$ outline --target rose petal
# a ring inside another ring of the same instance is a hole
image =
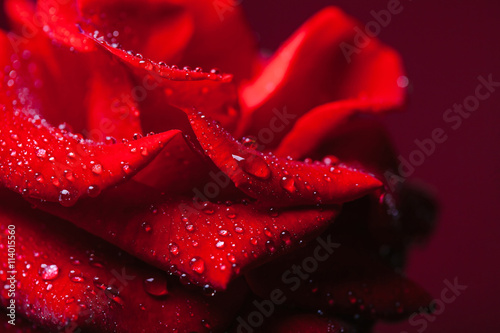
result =
[[[140,139],[132,142],[113,145],[104,145],[84,140],[80,137],[72,134],[64,129],[51,127],[39,114],[39,103],[33,96],[30,89],[37,89],[30,85],[30,79],[23,71],[21,58],[9,51],[7,37],[0,33],[0,44],[4,46],[0,52],[0,64],[4,64],[0,73],[0,103],[1,111],[0,152],[0,178],[2,184],[25,195],[50,201],[58,201],[65,205],[71,205],[81,196],[86,196],[91,186],[93,191],[102,190],[131,176],[150,162],[179,131],[171,131]]]
[[[262,210],[251,204],[233,202],[218,204],[185,198],[168,198],[154,194],[153,189],[129,181],[117,189],[104,193],[96,200],[81,201],[74,207],[67,209],[58,205],[42,204],[41,208],[69,220],[88,231],[112,243],[151,264],[186,277],[194,283],[203,285],[207,284],[217,289],[225,289],[230,281],[243,272],[256,265],[276,257],[296,247],[302,241],[321,231],[331,220],[339,209],[335,207],[322,210],[316,209],[297,209],[281,211]]]
[[[398,86],[397,79],[403,75],[401,62],[397,54],[374,39],[370,39],[358,53],[348,58],[342,51],[342,43],[351,43],[356,33],[354,29],[357,23],[338,9],[330,7],[323,10],[303,25],[281,48],[257,77],[240,91],[244,113],[237,135],[249,134],[256,135],[261,128],[268,127],[274,114],[270,111],[276,108],[280,109],[286,107],[289,113],[299,117],[316,106],[337,100],[342,102],[336,108],[352,107],[354,112],[357,108],[367,111],[374,111],[391,109],[401,106],[404,100],[404,87]],[[268,145],[274,148],[288,131],[279,131]],[[321,116],[315,120],[322,122]],[[303,137],[310,132],[302,132]],[[337,111],[333,107],[332,112]]]
[[[361,167],[379,176],[385,184],[385,191],[381,191],[372,193],[366,203],[355,209],[371,212],[371,216],[365,219],[369,222],[365,227],[370,229],[373,237],[382,245],[390,245],[401,249],[416,240],[422,241],[428,236],[433,228],[436,214],[436,202],[428,192],[412,185],[407,179],[398,175],[398,164],[397,154],[385,127],[374,117],[364,115],[349,118],[338,130],[329,135],[328,139],[310,151],[308,156],[315,158],[331,154],[336,156],[350,165]]]
[[[118,43],[128,50],[139,52],[153,59],[166,61],[178,60],[179,56],[186,47],[193,35],[196,21],[194,21],[192,14],[181,1],[157,1],[151,0],[138,2],[131,0],[120,1],[112,0],[100,1],[88,0],[75,1],[83,19],[73,21],[73,22],[84,21],[102,36],[112,43]]]
[[[157,332],[166,330],[206,332],[225,329],[246,295],[246,285],[237,283],[225,293],[219,293],[213,297],[203,296],[200,290],[189,290],[181,286],[177,278],[169,278],[165,273],[152,268],[94,237],[52,216],[32,210],[27,204],[13,198],[12,193],[2,194],[0,214],[1,242],[6,245],[10,225],[15,225],[16,257],[16,292],[15,297],[18,315],[23,315],[52,331],[61,330],[72,331],[79,329],[86,331],[116,331]],[[7,250],[0,253],[2,272],[9,271]],[[5,288],[1,289],[0,300],[4,308],[9,301]],[[11,285],[2,275],[2,287]]]
[[[124,138],[131,139],[134,133],[141,133],[136,103],[130,98],[133,87],[132,81],[121,64],[113,61],[105,51],[98,49],[84,54],[72,51],[73,47],[55,44],[51,37],[47,37],[39,22],[34,19],[38,17],[32,4],[17,0],[10,0],[8,8],[12,19],[16,24],[16,31],[8,33],[10,45],[20,59],[17,75],[23,76],[33,95],[37,96],[38,103],[37,107],[41,109],[45,119],[54,124],[66,123],[74,130],[97,142],[104,142],[107,136],[120,140]],[[25,35],[25,27],[33,27],[33,31],[29,35]],[[44,4],[44,9],[49,10],[48,4]],[[89,39],[90,46],[95,44]],[[47,17],[47,12],[41,17]]]
[[[113,137],[115,140],[130,139],[136,134],[141,134],[142,130],[140,120],[140,111],[137,102],[130,96],[134,88],[132,79],[125,69],[113,59],[106,55],[100,49],[95,51],[92,55],[89,54],[88,59],[92,69],[89,81],[89,89],[87,93],[87,127],[89,130],[89,137],[95,141],[100,142],[105,141],[105,137]]]
[[[238,1],[216,0],[201,0],[188,2],[190,9],[194,14],[194,19],[196,23],[196,29],[192,39],[183,54],[180,64],[191,66],[200,66],[204,68],[219,68],[224,72],[233,74],[236,82],[240,82],[244,79],[249,79],[254,73],[259,64],[258,56],[259,52],[255,36],[245,18],[243,7]]]
[[[243,16],[242,7],[229,2],[205,0],[189,1],[144,1],[139,3],[135,1],[105,1],[85,0],[79,2],[79,6],[85,19],[90,21],[91,28],[98,31],[109,43],[118,43],[128,50],[140,53],[146,57],[155,60],[185,66],[201,66],[209,69],[217,67],[236,75],[238,80],[249,77],[252,72],[253,65],[257,57],[257,49],[254,36]]]
[[[322,105],[315,108],[297,120],[290,132],[284,137],[274,153],[279,156],[290,156],[297,159],[314,156],[319,151],[325,155],[331,154],[348,163],[352,162],[362,165],[369,170],[374,163],[388,162],[390,154],[391,166],[395,166],[395,155],[391,144],[386,144],[389,140],[385,130],[378,120],[372,117],[362,117],[358,115],[358,110],[362,110],[366,103],[358,100],[345,100]],[[362,161],[352,159],[350,155],[361,154],[365,155]],[[384,132],[383,137],[378,132]],[[380,139],[374,142],[370,139]],[[383,145],[379,140],[384,140]],[[389,151],[381,151],[386,148]]]
[[[36,9],[37,17],[40,21],[39,25],[44,27],[44,29],[50,38],[67,45],[79,51],[85,52],[90,51],[95,49],[95,45],[91,42],[87,36],[81,34],[76,23],[80,20],[81,14],[76,1],[70,0],[61,1],[59,0],[40,0],[36,2]]]
[[[235,85],[231,82],[233,76],[216,72],[205,72],[195,69],[179,69],[175,66],[168,66],[145,58],[141,55],[135,55],[122,49],[114,47],[102,39],[94,38],[95,42],[130,66],[135,74],[137,94],[142,105],[147,105],[141,107],[146,113],[143,117],[146,131],[162,123],[171,128],[161,127],[160,132],[173,128],[182,128],[188,125],[184,118],[180,122],[181,113],[176,109],[172,110],[172,106],[178,108],[197,108],[212,116],[230,129],[234,128],[238,117],[238,98]],[[166,116],[171,121],[158,121]],[[134,98],[133,94],[129,94],[128,98]],[[156,105],[155,109],[151,105]]]
[[[22,110],[8,106],[4,106],[0,117],[2,124],[0,136],[0,178],[2,183],[9,188],[30,197],[59,202],[65,206],[74,204],[79,197],[86,196],[114,185],[131,176],[151,161],[179,131],[171,131],[144,138],[128,143],[109,145],[100,145],[87,141],[82,141],[75,136],[47,126],[35,116],[30,116]],[[147,149],[147,156],[140,153]]]
[[[363,196],[382,185],[378,180],[367,174],[341,166],[332,166],[321,163],[310,164],[291,160],[278,158],[270,154],[266,155],[240,144],[219,126],[201,114],[189,113],[190,121],[197,138],[205,152],[222,171],[229,176],[236,186],[248,195],[258,200],[260,204],[270,206],[284,206],[341,203],[353,200]]]

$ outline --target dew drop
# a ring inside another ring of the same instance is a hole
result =
[[[180,249],[179,251],[179,247],[178,245],[174,243],[170,243],[169,246],[169,251],[172,255],[176,256],[179,255]]]
[[[94,164],[91,169],[94,174],[99,175],[101,174],[103,170],[102,169],[102,165],[100,164]]]
[[[71,194],[71,192],[65,189],[64,189],[60,191],[59,196],[59,202],[62,206],[66,207],[70,207],[74,205],[76,202],[76,197]]]
[[[143,282],[144,290],[150,295],[155,297],[159,297],[164,296],[168,294],[167,283],[167,281],[165,277],[156,276],[154,277],[146,278]]]
[[[39,272],[39,274],[43,280],[48,281],[49,281],[53,280],[58,277],[59,273],[59,269],[57,265],[53,264],[49,265],[45,264],[41,264]]]
[[[44,149],[38,149],[36,153],[37,157],[41,158],[42,159],[46,158],[47,154],[46,150]]]
[[[105,293],[108,298],[121,306],[125,306],[123,305],[125,304],[123,300],[119,295],[119,290],[113,286],[109,286],[105,289]]]
[[[123,165],[122,169],[124,173],[128,175],[132,173],[132,169],[130,165],[126,164],[124,165]]]
[[[44,177],[41,175],[37,175],[39,176],[35,176],[37,177],[35,178],[38,183],[44,183]]]
[[[332,155],[331,155],[324,157],[323,162],[323,163],[328,166],[334,165],[339,163],[339,159],[336,157]]]
[[[87,193],[89,197],[94,198],[98,196],[101,192],[101,190],[99,186],[95,185],[90,185],[87,189]]]
[[[75,270],[70,270],[69,275],[69,277],[72,282],[79,283],[83,282],[84,280],[83,274],[78,270],[74,269]]]
[[[291,177],[282,177],[281,181],[280,182],[281,186],[287,191],[291,193],[293,193],[296,191],[295,182],[293,178]]]
[[[93,256],[92,255],[89,259],[89,263],[92,267],[99,268],[104,268],[104,265],[100,260]]]
[[[285,230],[281,232],[280,237],[283,242],[288,246],[291,245],[292,241],[290,233],[287,231]]]
[[[191,259],[190,264],[191,268],[195,273],[199,274],[203,274],[205,270],[205,264],[204,262],[201,258],[195,257]]]
[[[146,222],[143,222],[141,226],[142,226],[143,230],[147,232],[148,233],[150,233],[152,231],[152,227]]]
[[[94,287],[95,285],[98,289],[102,290],[106,289],[106,288],[105,284],[101,281],[99,277],[95,276],[97,277],[94,277],[93,281]]]
[[[270,208],[269,211],[269,216],[275,218],[279,216],[279,215],[278,211],[274,208]]]
[[[73,257],[70,257],[70,263],[73,265],[79,265],[81,264],[80,260],[77,259]]]
[[[234,254],[230,253],[228,253],[228,260],[232,263],[236,263],[236,258]]]
[[[242,168],[245,172],[255,177],[264,180],[268,180],[271,176],[271,171],[266,161],[261,156],[257,155],[253,155],[250,157],[245,159],[237,162]]]
[[[205,203],[204,206],[204,208],[202,210],[205,214],[210,215],[214,214],[214,210],[209,203]]]
[[[237,214],[236,213],[232,207],[228,207],[226,210],[226,216],[231,219],[232,219],[236,218]]]
[[[64,171],[65,177],[68,181],[72,182],[74,181],[74,177],[72,172],[68,170],[66,170]]]
[[[116,144],[117,141],[116,138],[115,138],[111,136],[106,136],[105,141],[106,144]]]
[[[60,182],[58,178],[53,177],[52,180],[52,184],[57,187],[61,186],[60,185]]]
[[[242,144],[246,147],[250,149],[257,149],[258,145],[257,140],[255,137],[251,136],[249,137],[243,137],[242,140]]]
[[[270,253],[274,253],[276,251],[276,247],[273,241],[272,240],[268,240],[266,243],[266,247],[267,249]]]
[[[223,241],[219,241],[221,240],[217,241],[215,245],[217,247],[215,248],[221,249],[225,246],[225,242]]]
[[[245,230],[241,227],[237,226],[235,228],[235,232],[239,234],[242,234],[244,231]]]

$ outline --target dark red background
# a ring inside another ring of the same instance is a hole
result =
[[[425,181],[438,196],[441,207],[441,214],[437,228],[426,247],[414,249],[409,263],[408,274],[438,297],[444,287],[443,280],[458,277],[459,283],[469,287],[433,321],[429,323],[425,332],[500,332],[500,283],[500,220],[496,211],[500,203],[500,121],[500,88],[454,131],[442,119],[443,113],[455,103],[462,103],[467,96],[472,95],[478,83],[477,76],[492,74],[494,81],[500,82],[500,3],[489,0],[448,1],[416,0],[401,0],[403,9],[379,35],[380,39],[402,53],[413,89],[410,104],[406,113],[387,115],[386,123],[402,156],[407,158],[416,147],[414,140],[428,138],[434,128],[444,128],[449,139],[437,147],[436,151],[413,174],[412,179]],[[327,5],[337,5],[366,24],[373,19],[370,12],[387,8],[388,0],[310,0],[306,1],[276,0],[245,0],[242,4],[246,9],[252,25],[258,33],[262,46],[273,50],[297,27],[315,12]],[[417,332],[417,328],[405,322],[394,326],[378,325],[376,332]]]

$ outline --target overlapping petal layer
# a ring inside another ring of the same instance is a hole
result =
[[[7,280],[8,262],[15,264],[15,297],[17,312],[52,331],[74,331],[78,329],[85,331],[149,332],[180,331],[208,332],[226,327],[241,304],[246,292],[244,284],[238,283],[226,293],[219,293],[215,296],[205,296],[198,290],[183,286],[177,278],[168,277],[166,273],[150,267],[110,245],[63,221],[38,211],[31,210],[28,204],[2,190],[2,201],[0,212],[1,244],[5,247],[1,254],[1,286],[9,286],[0,293],[0,302],[5,307],[9,301],[8,289],[11,281]],[[9,237],[15,236],[15,259],[9,261],[6,245]]]

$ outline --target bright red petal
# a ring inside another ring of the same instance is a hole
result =
[[[38,25],[43,26],[45,31],[50,38],[82,52],[90,51],[95,49],[95,46],[86,35],[81,34],[77,26],[81,16],[80,9],[78,8],[77,1],[69,0],[59,1],[61,0],[38,0],[36,6],[37,18],[41,21]]]
[[[104,189],[130,177],[150,162],[179,131],[170,131],[131,142],[112,145],[105,145],[83,140],[81,136],[75,135],[62,128],[55,128],[49,125],[40,114],[39,102],[33,95],[36,85],[30,76],[29,70],[23,67],[24,60],[8,50],[10,45],[6,35],[0,34],[0,43],[3,47],[0,52],[0,63],[4,65],[0,74],[0,118],[1,122],[0,133],[0,181],[7,187],[30,197],[59,202],[64,205],[71,205],[81,196],[94,195]]]
[[[178,60],[183,51],[191,39],[194,32],[196,22],[191,13],[182,2],[166,0],[162,1],[148,0],[144,1],[124,0],[108,0],[104,1],[94,0],[80,0],[75,2],[81,14],[82,20],[74,20],[74,24],[80,21],[84,21],[108,41],[122,45],[125,49],[139,52],[149,58],[168,62]]]
[[[134,86],[131,76],[122,65],[100,49],[88,55],[89,65],[92,68],[88,84],[88,90],[86,98],[87,102],[87,127],[89,131],[88,137],[98,142],[109,141],[109,137],[119,140],[133,138],[134,134],[142,134],[139,105],[132,96],[134,90]]]
[[[397,54],[374,39],[368,41],[358,54],[347,56],[342,50],[343,43],[351,43],[356,33],[354,29],[357,23],[338,9],[331,7],[323,10],[303,25],[281,48],[258,76],[241,90],[241,96],[245,118],[236,134],[240,135],[249,134],[256,135],[260,129],[269,127],[274,114],[271,110],[286,108],[288,113],[300,117],[316,106],[339,100],[339,105],[332,108],[331,112],[338,112],[338,108],[344,109],[348,107],[353,112],[359,109],[365,111],[378,111],[400,107],[404,101],[405,88],[397,81],[403,74],[401,62]],[[270,148],[275,147],[281,140],[287,131],[280,131],[269,144]],[[300,129],[305,125],[301,124],[298,130],[303,137],[311,133]],[[322,116],[314,118],[317,123],[323,122]]]
[[[207,284],[217,289],[225,289],[230,281],[250,268],[293,249],[303,240],[315,235],[328,225],[338,210],[336,207],[326,209],[297,209],[282,211],[272,211],[260,209],[251,204],[237,203],[216,204],[195,199],[169,198],[157,195],[153,189],[129,182],[116,189],[103,194],[96,200],[81,201],[70,210],[56,205],[41,205],[42,208],[68,220],[153,265],[179,274],[197,284],[203,285]]]
[[[208,332],[214,330],[223,330],[230,322],[246,294],[246,287],[239,282],[226,293],[219,293],[213,297],[205,296],[198,290],[190,290],[180,284],[178,278],[171,278],[165,273],[148,266],[81,230],[77,229],[66,222],[33,210],[25,203],[20,202],[11,192],[2,196],[0,212],[1,243],[3,248],[0,254],[2,290],[0,300],[4,308],[9,301],[8,289],[10,285],[8,261],[7,238],[12,236],[8,225],[15,226],[16,257],[15,262],[16,291],[15,296],[18,315],[24,315],[34,322],[54,331],[65,330],[69,332],[79,329],[83,331],[158,332],[166,330],[188,332]]]
[[[112,59],[107,52],[99,48],[94,48],[92,52],[83,53],[73,51],[74,47],[54,43],[52,35],[40,29],[36,29],[27,37],[22,33],[26,26],[35,27],[41,23],[34,19],[38,17],[31,3],[20,0],[9,0],[8,8],[16,30],[8,34],[10,44],[8,49],[12,48],[19,57],[20,61],[17,75],[22,75],[26,79],[24,83],[38,99],[37,108],[41,108],[44,118],[53,124],[66,123],[70,128],[98,142],[104,142],[108,136],[120,140],[124,138],[131,139],[135,133],[141,133],[137,104],[132,97],[134,90],[132,79],[122,64]],[[50,10],[50,5],[38,3],[46,10]],[[88,44],[94,46],[94,42],[88,38]],[[43,12],[42,17],[46,18],[48,14]],[[51,4],[58,8],[59,4]]]
[[[248,195],[258,200],[260,204],[270,206],[314,205],[319,203],[326,204],[347,202],[363,196],[382,185],[378,180],[369,175],[344,166],[334,166],[321,163],[308,163],[278,158],[270,154],[266,155],[251,148],[246,147],[235,140],[217,124],[200,114],[191,113],[189,115],[193,129],[204,151],[220,169],[234,182],[236,186]]]
[[[185,126],[188,126],[187,122],[178,119],[181,113],[171,107],[180,108],[198,108],[223,123],[226,128],[234,128],[238,119],[238,99],[236,87],[232,81],[232,75],[221,74],[216,71],[204,72],[199,69],[179,69],[175,66],[169,66],[163,63],[157,63],[140,55],[127,52],[108,43],[100,38],[94,38],[95,42],[129,66],[135,74],[137,93],[141,103],[148,106],[142,108],[146,114],[142,117],[150,120],[146,120],[144,125],[146,129],[151,127],[150,123],[158,122],[165,116],[173,119],[162,126],[176,126],[181,129]],[[162,132],[170,128],[162,128]]]

